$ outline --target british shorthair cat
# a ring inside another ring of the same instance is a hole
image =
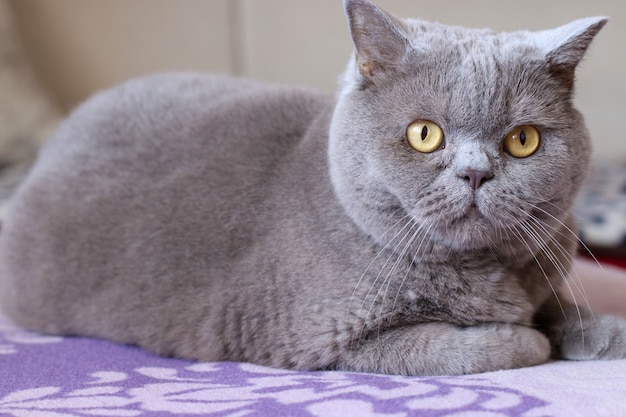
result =
[[[604,18],[585,18],[549,31],[500,33],[397,18],[365,0],[344,1],[355,51],[334,98],[305,89],[209,75],[167,74],[138,79],[98,94],[76,109],[43,148],[35,167],[16,193],[0,235],[0,301],[3,311],[19,325],[44,333],[91,336],[139,346],[159,354],[204,361],[246,361],[269,366],[302,369],[333,369],[411,375],[472,373],[535,365],[552,358],[603,359],[626,358],[626,321],[612,316],[598,316],[559,297],[577,246],[570,207],[587,171],[591,144],[583,119],[572,103],[575,69],[593,38],[607,22]]]

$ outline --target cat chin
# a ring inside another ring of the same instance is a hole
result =
[[[455,227],[451,228],[444,225],[437,231],[438,237],[442,244],[447,247],[456,251],[464,252],[469,251],[480,250],[495,246],[493,238],[494,234],[494,228],[486,219],[473,218]]]
[[[488,248],[497,248],[500,244],[494,240],[494,236],[502,236],[502,226],[498,221],[496,216],[489,212],[488,208],[474,202],[469,202],[464,208],[459,210],[457,216],[449,216],[445,218],[438,218],[433,225],[432,232],[436,240],[445,246],[456,251],[467,251],[482,250]]]

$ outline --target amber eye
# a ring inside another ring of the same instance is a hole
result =
[[[527,126],[521,126],[516,128],[507,134],[504,140],[504,149],[511,155],[518,158],[525,158],[534,154],[538,150],[541,140],[540,132],[533,126],[525,125]]]
[[[418,120],[413,122],[408,126],[406,134],[409,145],[416,150],[423,153],[431,153],[438,149],[442,144],[444,140],[444,134],[441,128],[436,124],[432,122],[423,120]]]

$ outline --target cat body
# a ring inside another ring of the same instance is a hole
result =
[[[364,0],[345,2],[357,53],[347,70],[336,98],[303,89],[210,75],[170,74],[142,78],[98,94],[75,111],[43,148],[36,165],[15,196],[0,237],[0,306],[21,326],[46,333],[94,336],[141,346],[156,353],[205,361],[233,360],[300,369],[333,369],[406,374],[460,374],[540,364],[552,356],[580,359],[626,357],[626,323],[604,315],[595,320],[587,310],[556,302],[576,248],[569,208],[588,166],[590,146],[582,118],[571,104],[573,70],[604,19],[581,20],[544,34],[499,34],[394,18]],[[518,158],[504,152],[501,141],[516,126],[533,124],[542,131],[541,145],[533,156]],[[416,120],[434,121],[445,133],[445,141],[433,152],[419,152],[407,140],[407,128]]]

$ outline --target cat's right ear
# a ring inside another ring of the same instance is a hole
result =
[[[377,79],[400,64],[409,49],[409,42],[407,38],[401,21],[366,0],[344,0],[344,5],[356,53],[356,63],[360,74],[366,82],[375,84]]]

